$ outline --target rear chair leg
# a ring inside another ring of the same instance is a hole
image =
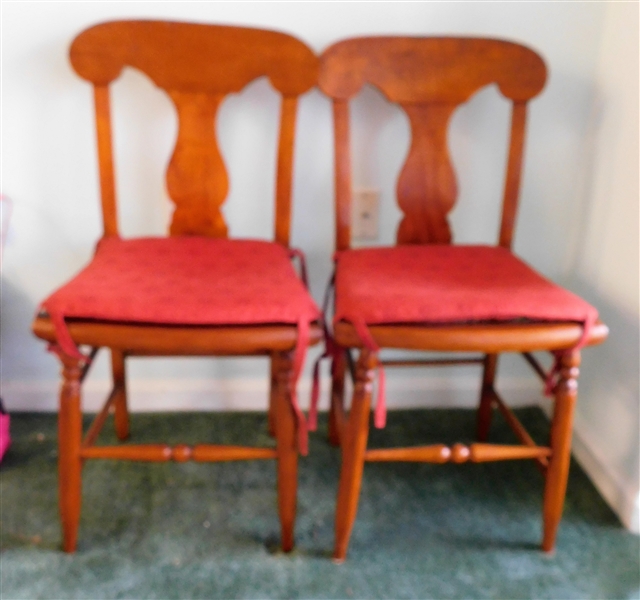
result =
[[[270,360],[270,390],[268,416],[268,431],[270,436],[274,438],[276,437],[276,417],[275,413],[276,409],[276,399],[278,382],[277,359],[274,355]]]
[[[574,351],[564,355],[561,359],[559,380],[554,393],[555,397],[555,402],[551,426],[550,445],[552,453],[550,457],[546,475],[543,512],[543,536],[542,549],[547,552],[552,552],[555,547],[556,536],[563,509],[569,472],[573,416],[577,395],[580,358],[580,351]]]
[[[491,422],[493,405],[492,402],[492,393],[494,390],[494,383],[496,372],[498,354],[487,354],[484,361],[483,378],[480,402],[477,414],[477,438],[479,442],[484,442],[487,440]]]
[[[76,550],[78,530],[81,506],[81,475],[82,463],[80,455],[82,436],[81,392],[80,385],[83,361],[64,355],[59,355],[63,364],[62,373],[63,379],[60,392],[60,402],[58,422],[59,505],[62,526],[63,544],[63,550],[70,553]]]
[[[343,562],[346,557],[348,543],[356,516],[364,465],[364,455],[366,450],[369,426],[369,416],[374,368],[377,363],[377,355],[364,348],[360,354],[356,369],[356,380],[354,385],[353,400],[343,435],[342,446],[342,461],[336,510],[334,562]]]
[[[122,351],[111,349],[112,368],[114,389],[116,393],[116,397],[114,403],[114,417],[116,436],[121,440],[126,440],[129,436],[129,416],[127,404],[125,357]]]
[[[331,371],[332,377],[331,404],[330,404],[328,436],[330,444],[334,446],[339,446],[343,435],[344,421],[344,391],[346,364],[346,352],[338,352],[332,359]]]
[[[296,511],[298,446],[297,441],[297,426],[296,417],[291,402],[291,388],[293,376],[293,360],[289,353],[272,355],[272,364],[276,374],[273,415],[277,446],[278,498],[279,512],[281,527],[281,544],[283,552],[290,552],[294,546],[294,530]]]

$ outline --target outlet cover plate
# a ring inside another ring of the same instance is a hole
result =
[[[354,188],[352,196],[352,206],[351,237],[355,240],[378,240],[379,230],[379,190],[371,188]]]

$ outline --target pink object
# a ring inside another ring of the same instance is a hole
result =
[[[590,326],[597,320],[597,310],[579,297],[544,278],[505,248],[482,246],[413,245],[392,247],[349,250],[336,253],[336,273],[335,286],[336,308],[334,321],[345,320],[353,324],[365,345],[372,350],[379,350],[366,325],[401,323],[449,324],[479,321],[507,321],[521,319],[540,321],[574,321],[584,324],[584,332],[578,346],[582,346],[587,340]],[[380,369],[379,395],[375,413],[375,426],[383,428],[386,417],[383,373]]]
[[[299,376],[307,349],[310,323],[320,318],[321,313],[291,265],[291,251],[276,243],[252,240],[232,240],[190,236],[186,237],[123,239],[110,237],[100,241],[93,259],[87,267],[43,302],[42,306],[49,314],[56,328],[58,351],[77,356],[79,352],[66,327],[65,317],[152,324],[207,325],[264,324],[297,324],[298,338],[294,363],[295,380]],[[301,453],[307,454],[306,423],[293,393],[293,402],[299,424]]]
[[[4,410],[0,400],[0,462],[11,444],[10,431],[10,417]]]
[[[12,204],[10,200],[7,196],[0,194],[0,264],[2,263],[4,251],[4,246],[6,241],[12,209]],[[0,462],[11,444],[10,431],[10,417],[5,411],[0,398]]]

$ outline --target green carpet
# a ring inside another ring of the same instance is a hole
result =
[[[577,465],[573,464],[556,553],[551,558],[540,552],[542,477],[531,462],[486,463],[481,465],[367,464],[360,505],[346,564],[336,566],[330,561],[339,460],[338,451],[326,443],[326,419],[321,420],[319,431],[311,436],[310,455],[300,463],[296,549],[289,555],[279,553],[274,461],[218,464],[149,464],[93,460],[86,463],[79,548],[75,556],[61,553],[57,507],[56,420],[52,414],[13,414],[12,420],[13,445],[1,468],[1,598],[503,598],[639,598],[640,538],[626,532]],[[184,413],[180,414],[137,414],[132,417],[132,441],[206,442],[270,444],[263,414]],[[470,410],[392,411],[386,431],[372,431],[370,447],[473,440],[474,414]],[[518,410],[520,418],[539,442],[546,440],[547,422],[539,409]],[[499,443],[513,440],[497,414],[490,439]],[[108,422],[102,440],[114,441]]]

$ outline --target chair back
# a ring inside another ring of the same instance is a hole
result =
[[[217,110],[227,94],[238,92],[255,79],[266,76],[282,98],[277,165],[275,239],[286,246],[289,242],[291,185],[297,97],[314,86],[317,79],[317,58],[305,44],[291,36],[277,32],[239,27],[155,21],[116,21],[99,24],[86,30],[77,36],[70,49],[70,58],[75,71],[94,85],[104,236],[118,235],[110,117],[109,84],[117,78],[125,65],[140,70],[169,95],[178,113],[177,141],[166,172],[167,191],[175,206],[170,229],[171,235],[198,235],[226,237],[228,230],[220,209],[228,193],[228,177],[216,139],[215,124]]]
[[[407,114],[411,128],[411,146],[397,183],[397,202],[404,215],[397,230],[397,244],[428,243],[451,243],[451,231],[446,217],[456,202],[457,186],[447,146],[447,129],[453,111],[484,86],[495,83],[503,95],[512,101],[511,134],[499,242],[501,246],[510,247],[512,238],[519,190],[527,102],[541,91],[546,79],[546,69],[543,61],[535,52],[518,44],[493,39],[463,38],[364,37],[341,41],[328,48],[320,58],[319,88],[333,100],[335,148],[336,214],[336,246],[339,251],[350,247],[351,167],[350,163],[349,102],[366,83],[378,88],[388,100],[399,105]]]

